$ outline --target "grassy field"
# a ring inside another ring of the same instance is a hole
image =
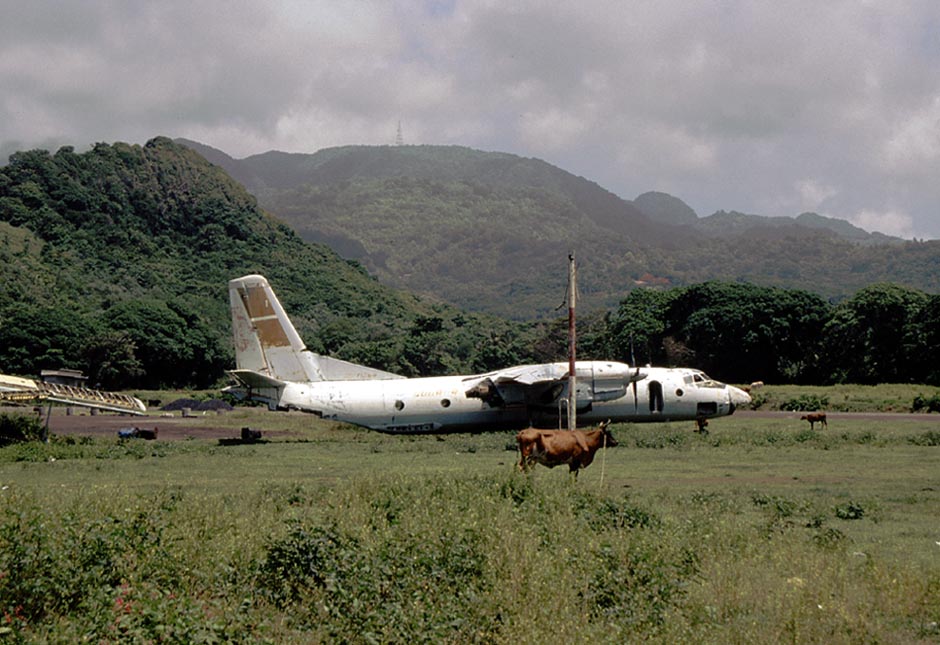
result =
[[[284,431],[275,440],[249,445],[220,445],[217,440],[156,441],[67,438],[0,449],[0,635],[11,642],[423,642],[544,643],[548,642],[879,643],[940,642],[940,416],[831,418],[829,430],[810,431],[798,414],[740,415],[712,421],[707,437],[692,433],[690,423],[615,426],[620,446],[601,455],[574,483],[562,469],[517,473],[512,433],[398,438],[320,421],[308,415],[241,409],[199,423]]]
[[[768,385],[751,392],[755,409],[772,410],[787,409],[787,405],[818,401],[821,409],[833,412],[910,412],[917,396],[940,403],[940,388],[913,384],[883,384],[871,386],[848,384],[843,385],[823,386]]]

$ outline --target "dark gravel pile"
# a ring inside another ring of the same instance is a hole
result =
[[[185,408],[189,408],[193,411],[219,411],[217,410],[230,411],[234,408],[228,403],[220,399],[199,400],[186,398],[181,398],[167,404],[160,409],[164,411],[179,411]]]

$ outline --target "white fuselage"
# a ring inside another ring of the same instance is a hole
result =
[[[230,373],[239,385],[226,389],[237,397],[266,402],[271,408],[303,410],[329,418],[391,433],[474,432],[528,427],[557,427],[568,416],[569,364],[560,362],[510,367],[485,374],[408,379],[388,372],[308,352],[266,279],[258,274],[230,280],[229,288],[237,368]],[[614,361],[576,361],[574,370],[577,425],[591,425],[607,420],[640,422],[682,420],[699,420],[731,414],[737,406],[751,401],[745,391],[711,380],[700,371],[680,368],[638,368]]]
[[[502,405],[492,406],[479,398],[469,398],[465,392],[480,376],[450,376],[442,377],[387,380],[302,382],[287,383],[276,407],[309,411],[325,417],[391,433],[467,432],[522,428],[530,426],[557,427],[566,417],[567,386],[547,405],[538,405],[508,396]],[[588,383],[578,386],[578,425],[592,425],[609,419],[615,422],[648,422],[704,419],[732,414],[736,406],[750,402],[747,393],[738,388],[710,380],[699,371],[686,369],[643,368],[646,377],[623,391],[601,396],[592,391]]]

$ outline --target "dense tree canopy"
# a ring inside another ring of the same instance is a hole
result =
[[[906,369],[910,381],[936,384],[940,384],[940,295],[932,295],[924,302],[919,311],[912,316],[906,330],[906,347],[908,351]]]
[[[623,359],[635,353],[637,361],[666,365],[686,364],[701,368],[718,378],[739,383],[759,379],[771,382],[810,383],[854,382],[859,383],[898,382],[940,383],[937,361],[937,342],[940,338],[940,297],[892,284],[872,285],[836,307],[805,291],[711,282],[662,292],[652,291],[635,292],[623,300],[619,308],[607,316],[607,327],[601,331],[602,341],[592,341]]]
[[[0,365],[10,365],[23,374],[39,374],[42,369],[83,367],[80,357],[84,346],[95,333],[95,327],[85,318],[76,318],[73,312],[66,307],[42,305],[17,304],[7,308],[0,327]]]
[[[914,321],[923,319],[922,312],[929,298],[922,292],[890,284],[877,284],[862,290],[849,300],[836,307],[824,330],[824,362],[833,367],[829,378],[839,382],[872,383],[906,381],[917,376],[914,368],[919,353],[930,350],[922,344],[924,339]]]

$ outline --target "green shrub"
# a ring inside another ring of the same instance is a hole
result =
[[[809,428],[804,428],[797,432],[794,438],[797,443],[804,443],[808,441],[812,441],[818,439],[820,435],[816,431]]]
[[[803,394],[795,398],[787,400],[780,405],[780,409],[786,411],[814,411],[826,409],[829,405],[829,401],[828,396],[812,394]]]
[[[318,589],[337,590],[347,583],[347,579],[355,577],[355,572],[359,565],[360,546],[355,539],[326,528],[315,527],[308,529],[298,524],[292,527],[287,536],[276,541],[268,548],[266,557],[259,567],[259,585],[275,603],[282,606],[299,601],[312,591]]]
[[[0,414],[0,447],[14,443],[36,441],[40,441],[44,438],[45,429],[42,421],[33,415],[10,414]]]
[[[645,432],[636,436],[634,441],[636,448],[651,449],[659,449],[683,447],[689,443],[691,439],[690,434],[681,430],[671,429],[667,431],[653,432]]]
[[[798,502],[783,497],[761,494],[754,494],[752,497],[752,503],[756,506],[764,509],[770,512],[774,517],[781,518],[787,518],[792,516],[801,507]]]
[[[699,572],[699,559],[693,551],[687,549],[677,554],[666,554],[650,545],[640,544],[630,545],[625,550],[605,543],[595,550],[594,556],[596,563],[592,568],[585,597],[592,615],[642,632],[652,630],[663,625],[670,610],[675,602],[685,594],[689,579]]]
[[[520,505],[532,497],[534,491],[531,478],[522,476],[515,476],[509,478],[502,482],[499,488],[500,494],[503,498],[510,499],[516,505]]]
[[[877,437],[875,433],[869,430],[859,433],[855,438],[855,442],[862,445],[872,445]]]
[[[614,501],[616,500],[581,493],[576,495],[574,506],[576,515],[584,519],[593,530],[600,531],[610,528],[624,529],[648,528],[660,525],[660,520],[655,514],[631,504],[628,500]]]
[[[931,430],[908,438],[909,443],[920,446],[940,446],[940,431]]]
[[[121,583],[124,556],[135,549],[134,536],[128,534],[128,527],[117,518],[83,519],[68,514],[55,523],[34,508],[8,508],[0,525],[0,569],[4,574],[0,579],[0,608],[6,613],[18,613],[30,622],[44,619],[48,615],[64,615],[84,607],[109,604],[112,590]]]
[[[758,410],[767,403],[768,399],[767,393],[759,392],[751,392],[751,401],[749,405],[750,409],[754,410]]]
[[[861,505],[854,502],[850,502],[846,504],[838,505],[835,509],[835,514],[837,518],[845,520],[855,520],[862,519],[865,514],[865,510]]]
[[[286,536],[272,542],[258,566],[258,589],[279,607],[305,608],[295,613],[298,622],[305,625],[329,624],[327,638],[343,640],[350,634],[358,634],[367,642],[388,642],[460,640],[463,632],[476,626],[475,601],[486,589],[485,565],[486,551],[478,534],[465,528],[444,527],[435,538],[426,540],[393,531],[366,541],[332,526],[306,525],[296,521]]]
[[[913,412],[919,412],[923,410],[929,413],[932,412],[940,412],[940,392],[927,397],[919,393],[914,399],[911,408]]]
[[[848,538],[843,532],[835,528],[829,527],[819,531],[813,535],[813,541],[819,546],[826,549],[836,549],[844,545]]]

